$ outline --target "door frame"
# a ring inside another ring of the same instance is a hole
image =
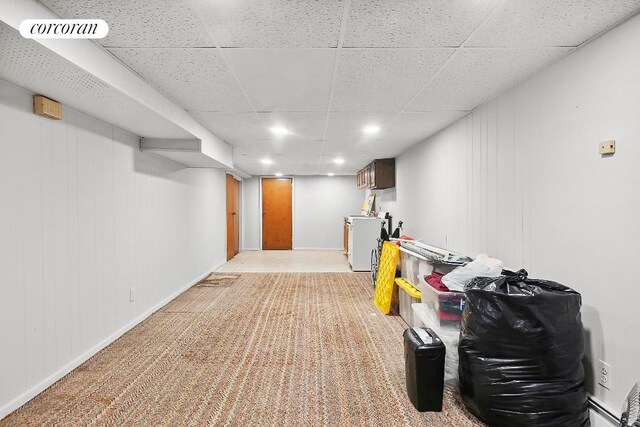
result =
[[[237,182],[238,201],[238,211],[236,216],[238,223],[238,255],[243,249],[242,239],[243,233],[243,228],[242,224],[243,220],[243,214],[242,191],[242,179],[236,175],[225,170],[225,200],[227,196],[226,192],[228,191],[227,184],[227,176],[229,176]],[[227,234],[228,228],[228,219],[226,214],[226,210],[227,206],[225,201],[225,239],[227,242],[227,257],[228,255],[228,238]]]
[[[259,246],[260,250],[263,250],[263,217],[262,213],[263,203],[263,196],[262,185],[263,179],[277,179],[281,178],[286,179],[291,179],[291,185],[292,189],[291,193],[292,209],[291,207],[292,215],[292,250],[296,249],[294,244],[295,242],[295,177],[287,175],[283,175],[282,177],[276,177],[272,175],[268,175],[264,176],[260,176],[259,180]]]

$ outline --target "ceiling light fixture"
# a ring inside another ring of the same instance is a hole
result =
[[[267,158],[263,158],[262,160],[261,158],[261,162],[266,165],[272,164],[273,162],[272,160]]]
[[[328,173],[327,175],[330,177],[334,176],[334,173],[332,172]]]
[[[377,125],[372,124],[366,126],[362,129],[363,133],[368,134],[375,134],[379,132],[380,131],[380,127]]]
[[[274,126],[268,129],[274,134],[277,135],[286,135],[291,134],[291,131],[283,126]]]
[[[283,175],[284,174],[279,172],[274,175],[277,177],[282,177]]]
[[[344,163],[344,159],[340,158],[336,158],[332,161],[336,164],[342,164]]]

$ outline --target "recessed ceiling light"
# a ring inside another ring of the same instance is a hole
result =
[[[272,160],[267,158],[263,158],[262,160],[261,158],[261,162],[266,165],[274,163],[273,162]]]
[[[284,174],[279,172],[274,175],[277,177],[282,177],[283,175]]]
[[[331,173],[326,174],[331,177],[334,176],[334,173],[331,172]]]
[[[274,134],[277,135],[287,135],[291,133],[291,131],[283,126],[274,126],[268,129]]]
[[[344,163],[344,159],[340,158],[336,158],[332,161],[336,164],[342,164]]]
[[[368,134],[374,134],[379,132],[380,131],[380,127],[377,125],[371,124],[366,126],[362,129],[363,133]]]

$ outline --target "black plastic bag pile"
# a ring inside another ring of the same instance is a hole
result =
[[[589,426],[582,360],[584,348],[583,327],[580,314],[581,295],[573,290],[556,282],[530,279],[524,269],[514,273],[503,270],[503,276],[495,278],[477,277],[466,286],[466,304],[463,315],[459,347],[459,374],[461,395],[468,409],[491,426]]]

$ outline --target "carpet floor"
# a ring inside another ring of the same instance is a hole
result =
[[[406,326],[400,317],[381,315],[373,303],[373,294],[368,274],[338,273],[251,273],[232,276],[214,273],[158,311],[35,398],[2,420],[0,425],[82,425],[145,426],[149,425],[282,426],[471,426],[483,425],[466,411],[456,390],[446,388],[443,412],[438,413],[418,413],[406,397],[402,334]]]

